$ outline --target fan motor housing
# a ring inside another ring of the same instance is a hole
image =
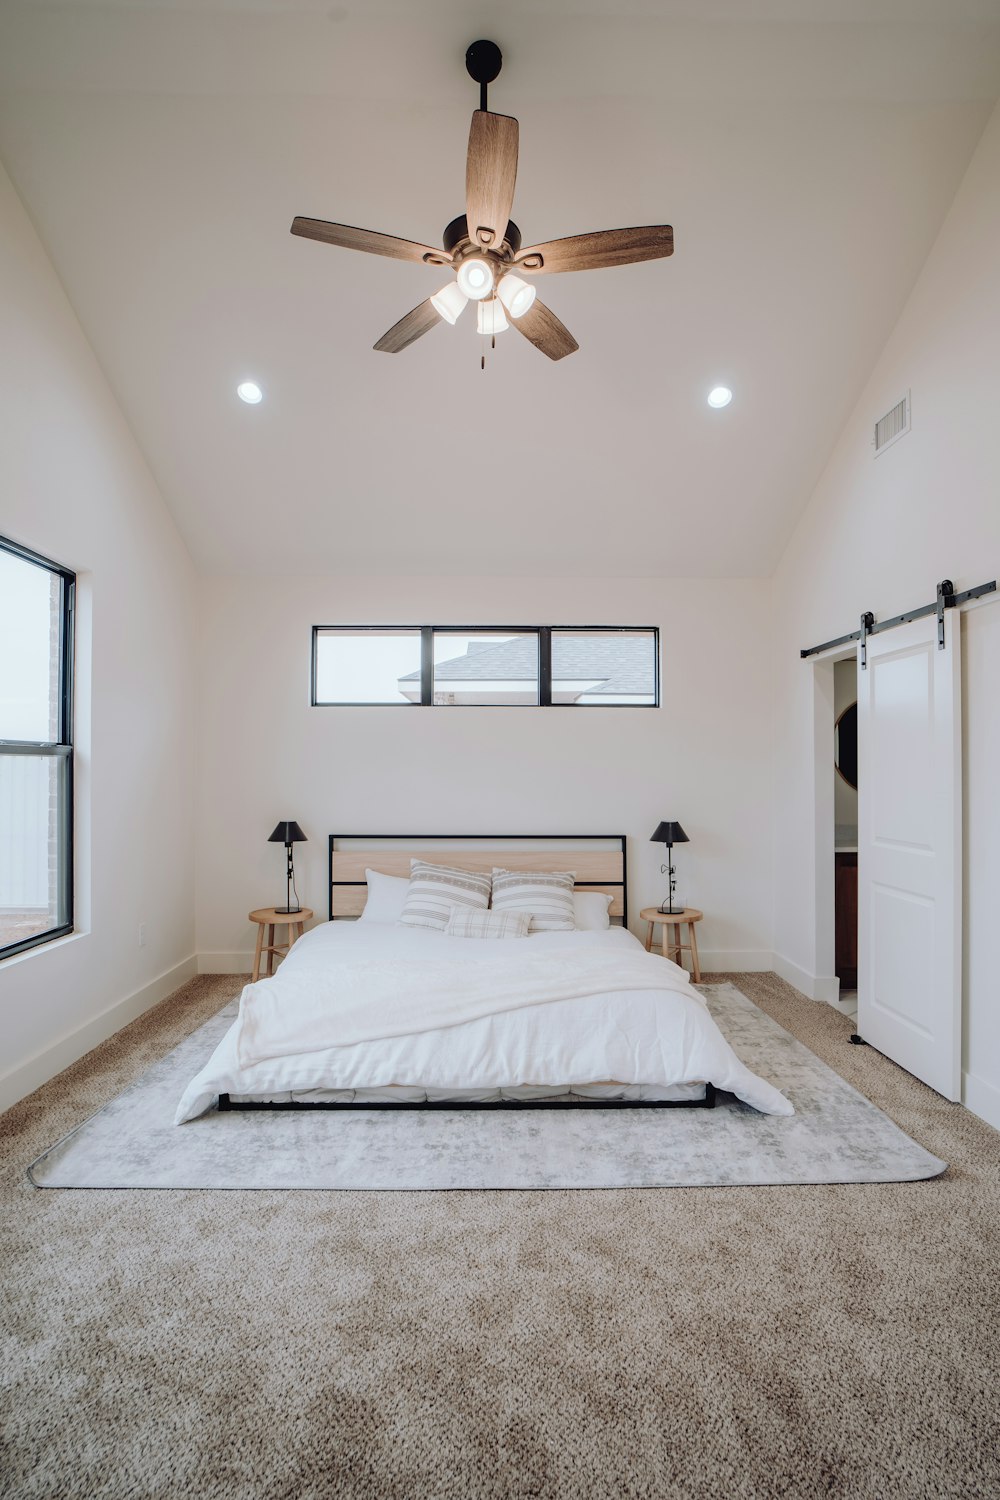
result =
[[[450,221],[442,234],[442,243],[446,252],[453,254],[458,246],[469,240],[467,218],[464,214]],[[511,255],[516,255],[521,245],[521,233],[514,221],[509,220],[502,244],[498,249],[499,253],[503,254],[503,247],[507,247]],[[478,255],[484,253],[483,247],[473,247]]]

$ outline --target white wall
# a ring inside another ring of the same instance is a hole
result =
[[[813,666],[799,661],[798,650],[855,628],[864,609],[884,618],[933,599],[937,581],[947,576],[961,589],[997,577],[1000,566],[1000,109],[991,118],[920,279],[817,485],[776,573],[775,947],[787,973],[821,988],[831,961],[817,917],[817,901],[833,900],[817,864],[815,809]],[[963,618],[966,654],[965,742],[967,766],[966,983],[967,1099],[975,1109],[1000,1127],[1000,1008],[996,1006],[995,912],[1000,896],[1000,826],[995,781],[1000,758],[1000,724],[996,704],[1000,665],[1000,603]],[[912,388],[912,431],[875,460],[870,445],[872,424]]]
[[[680,818],[693,840],[676,854],[685,895],[707,912],[700,936],[708,967],[771,967],[773,949],[782,970],[813,992],[833,971],[817,921],[817,888],[832,903],[832,873],[817,874],[814,673],[798,649],[853,627],[863,608],[885,616],[926,600],[945,573],[961,588],[1000,572],[1000,276],[1000,114],[993,115],[928,263],[792,537],[774,581],[414,579],[194,579],[184,548],[44,254],[6,178],[0,174],[0,530],[80,571],[78,770],[78,936],[0,964],[1,1104],[50,1075],[191,972],[192,808],[197,812],[196,944],[204,969],[245,967],[253,938],[246,912],[282,894],[282,850],[265,842],[277,818],[296,817],[311,839],[297,851],[301,895],[322,916],[326,903],[326,834],[335,831],[627,832],[633,916],[663,896],[662,849],[647,840],[660,817]],[[658,711],[310,709],[308,636],[312,623],[395,621],[659,624],[663,633],[663,705]],[[992,944],[1000,875],[995,769],[1000,760],[1000,604],[965,619],[967,818],[967,1100],[1000,1125],[1000,1028]],[[912,387],[913,432],[875,462],[869,446],[871,423]],[[196,740],[200,774],[195,791],[190,754]]]
[[[709,966],[770,968],[770,663],[765,649],[770,595],[766,582],[670,582],[651,580],[202,579],[201,791],[198,857],[198,949],[205,969],[246,968],[253,935],[247,912],[283,900],[283,849],[265,840],[279,818],[298,819],[310,842],[295,849],[300,899],[326,917],[326,839],[329,832],[626,833],[630,840],[630,914],[637,929],[639,909],[665,897],[664,848],[648,841],[660,819],[679,819],[692,840],[675,852],[683,894],[706,913],[698,935]],[[660,625],[664,700],[660,709],[404,708],[310,708],[310,629],[314,623],[532,623]]]
[[[56,277],[6,174],[0,172],[0,532],[78,571],[76,762],[76,934],[0,963],[0,1108],[5,1108],[160,998],[193,972],[192,710],[194,580],[187,553]],[[146,945],[137,945],[140,922],[146,924]]]

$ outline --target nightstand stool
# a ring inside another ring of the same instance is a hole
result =
[[[297,939],[303,935],[305,921],[312,918],[314,914],[310,908],[302,908],[299,912],[283,913],[271,908],[254,910],[249,913],[249,920],[258,924],[258,930],[252,975],[252,982],[259,980],[262,955],[267,954],[267,977],[273,977],[275,956],[285,957]],[[284,926],[288,928],[287,943],[283,945],[275,945],[275,926]],[[265,926],[267,930],[267,945],[264,944]]]
[[[655,923],[662,924],[661,950],[664,957],[670,958],[683,967],[681,954],[685,951],[690,952],[692,965],[692,979],[699,984],[701,979],[695,931],[695,924],[704,917],[700,909],[684,908],[673,913],[662,912],[657,908],[644,908],[640,914],[641,918],[647,921],[648,927],[645,946],[647,951],[651,951]],[[681,943],[683,925],[688,927],[688,943]]]

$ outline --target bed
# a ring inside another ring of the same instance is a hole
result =
[[[718,1087],[732,1092],[763,1113],[790,1114],[793,1108],[774,1087],[747,1069],[724,1039],[682,968],[646,951],[627,929],[626,839],[463,839],[330,838],[330,920],[301,937],[275,977],[245,986],[237,1019],[181,1097],[175,1120],[184,1124],[211,1109],[479,1109],[712,1107]],[[479,872],[499,867],[575,871],[577,892],[603,893],[609,921],[586,930],[534,932],[520,941],[473,941],[398,924],[384,903],[384,887],[408,876],[412,858]],[[366,869],[380,875],[378,902],[370,900]]]

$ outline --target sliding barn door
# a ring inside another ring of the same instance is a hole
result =
[[[858,669],[859,843],[858,1031],[865,1040],[950,1100],[961,1099],[961,775],[960,630],[954,615],[947,620],[945,649],[938,649],[937,619],[932,615],[867,639],[867,671]]]

